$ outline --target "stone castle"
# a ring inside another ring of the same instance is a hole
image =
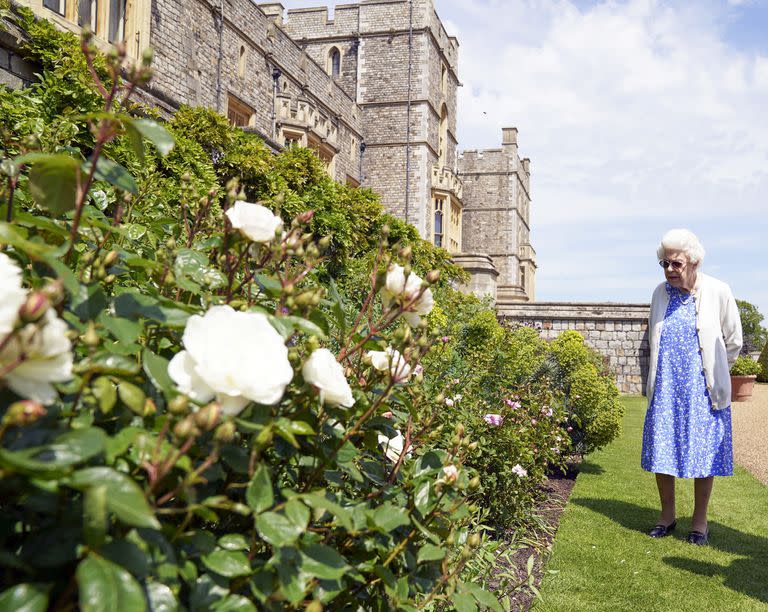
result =
[[[518,156],[516,128],[503,128],[501,148],[459,153],[456,135],[459,41],[447,33],[431,0],[369,0],[335,7],[332,20],[326,7],[285,10],[280,3],[257,4],[247,0],[13,0],[67,30],[90,25],[103,47],[124,40],[130,56],[137,58],[145,47],[153,47],[155,76],[142,95],[168,115],[183,104],[204,105],[225,114],[233,124],[260,135],[276,151],[293,143],[314,149],[335,180],[374,189],[388,211],[414,225],[423,238],[447,249],[472,278],[466,289],[491,296],[500,305],[534,301],[536,255],[530,243],[530,161]],[[19,42],[6,32],[0,39],[0,81],[17,87],[32,79],[32,71],[15,52]]]

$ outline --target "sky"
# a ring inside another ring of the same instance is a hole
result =
[[[768,0],[435,0],[436,9],[448,31],[459,38],[459,98],[457,135],[460,150],[500,147],[502,127],[517,126],[520,155],[531,159],[531,241],[537,253],[536,301],[581,301],[648,302],[653,288],[664,279],[654,253],[662,235],[670,228],[686,227],[698,235],[707,253],[701,270],[729,283],[736,297],[754,303],[768,320]],[[286,9],[326,3],[285,0]]]

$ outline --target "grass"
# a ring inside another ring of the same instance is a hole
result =
[[[702,548],[683,541],[689,529],[693,503],[693,481],[677,480],[677,531],[671,536],[657,541],[644,534],[657,521],[659,508],[654,476],[639,467],[645,398],[631,397],[624,400],[627,409],[622,436],[607,448],[590,455],[584,463],[562,517],[540,589],[542,597],[534,606],[535,610],[707,611],[768,610],[768,488],[738,466],[733,477],[716,478],[709,510],[710,545]]]

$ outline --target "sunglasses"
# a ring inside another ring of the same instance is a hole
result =
[[[673,271],[677,271],[677,272],[681,271],[686,264],[684,262],[672,260],[663,259],[659,261],[659,265],[666,270],[671,267]]]

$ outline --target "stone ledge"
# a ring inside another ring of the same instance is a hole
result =
[[[619,320],[648,321],[650,309],[650,304],[640,303],[584,302],[534,302],[532,303],[499,303],[497,310],[499,316],[504,318],[527,319],[568,320]]]

